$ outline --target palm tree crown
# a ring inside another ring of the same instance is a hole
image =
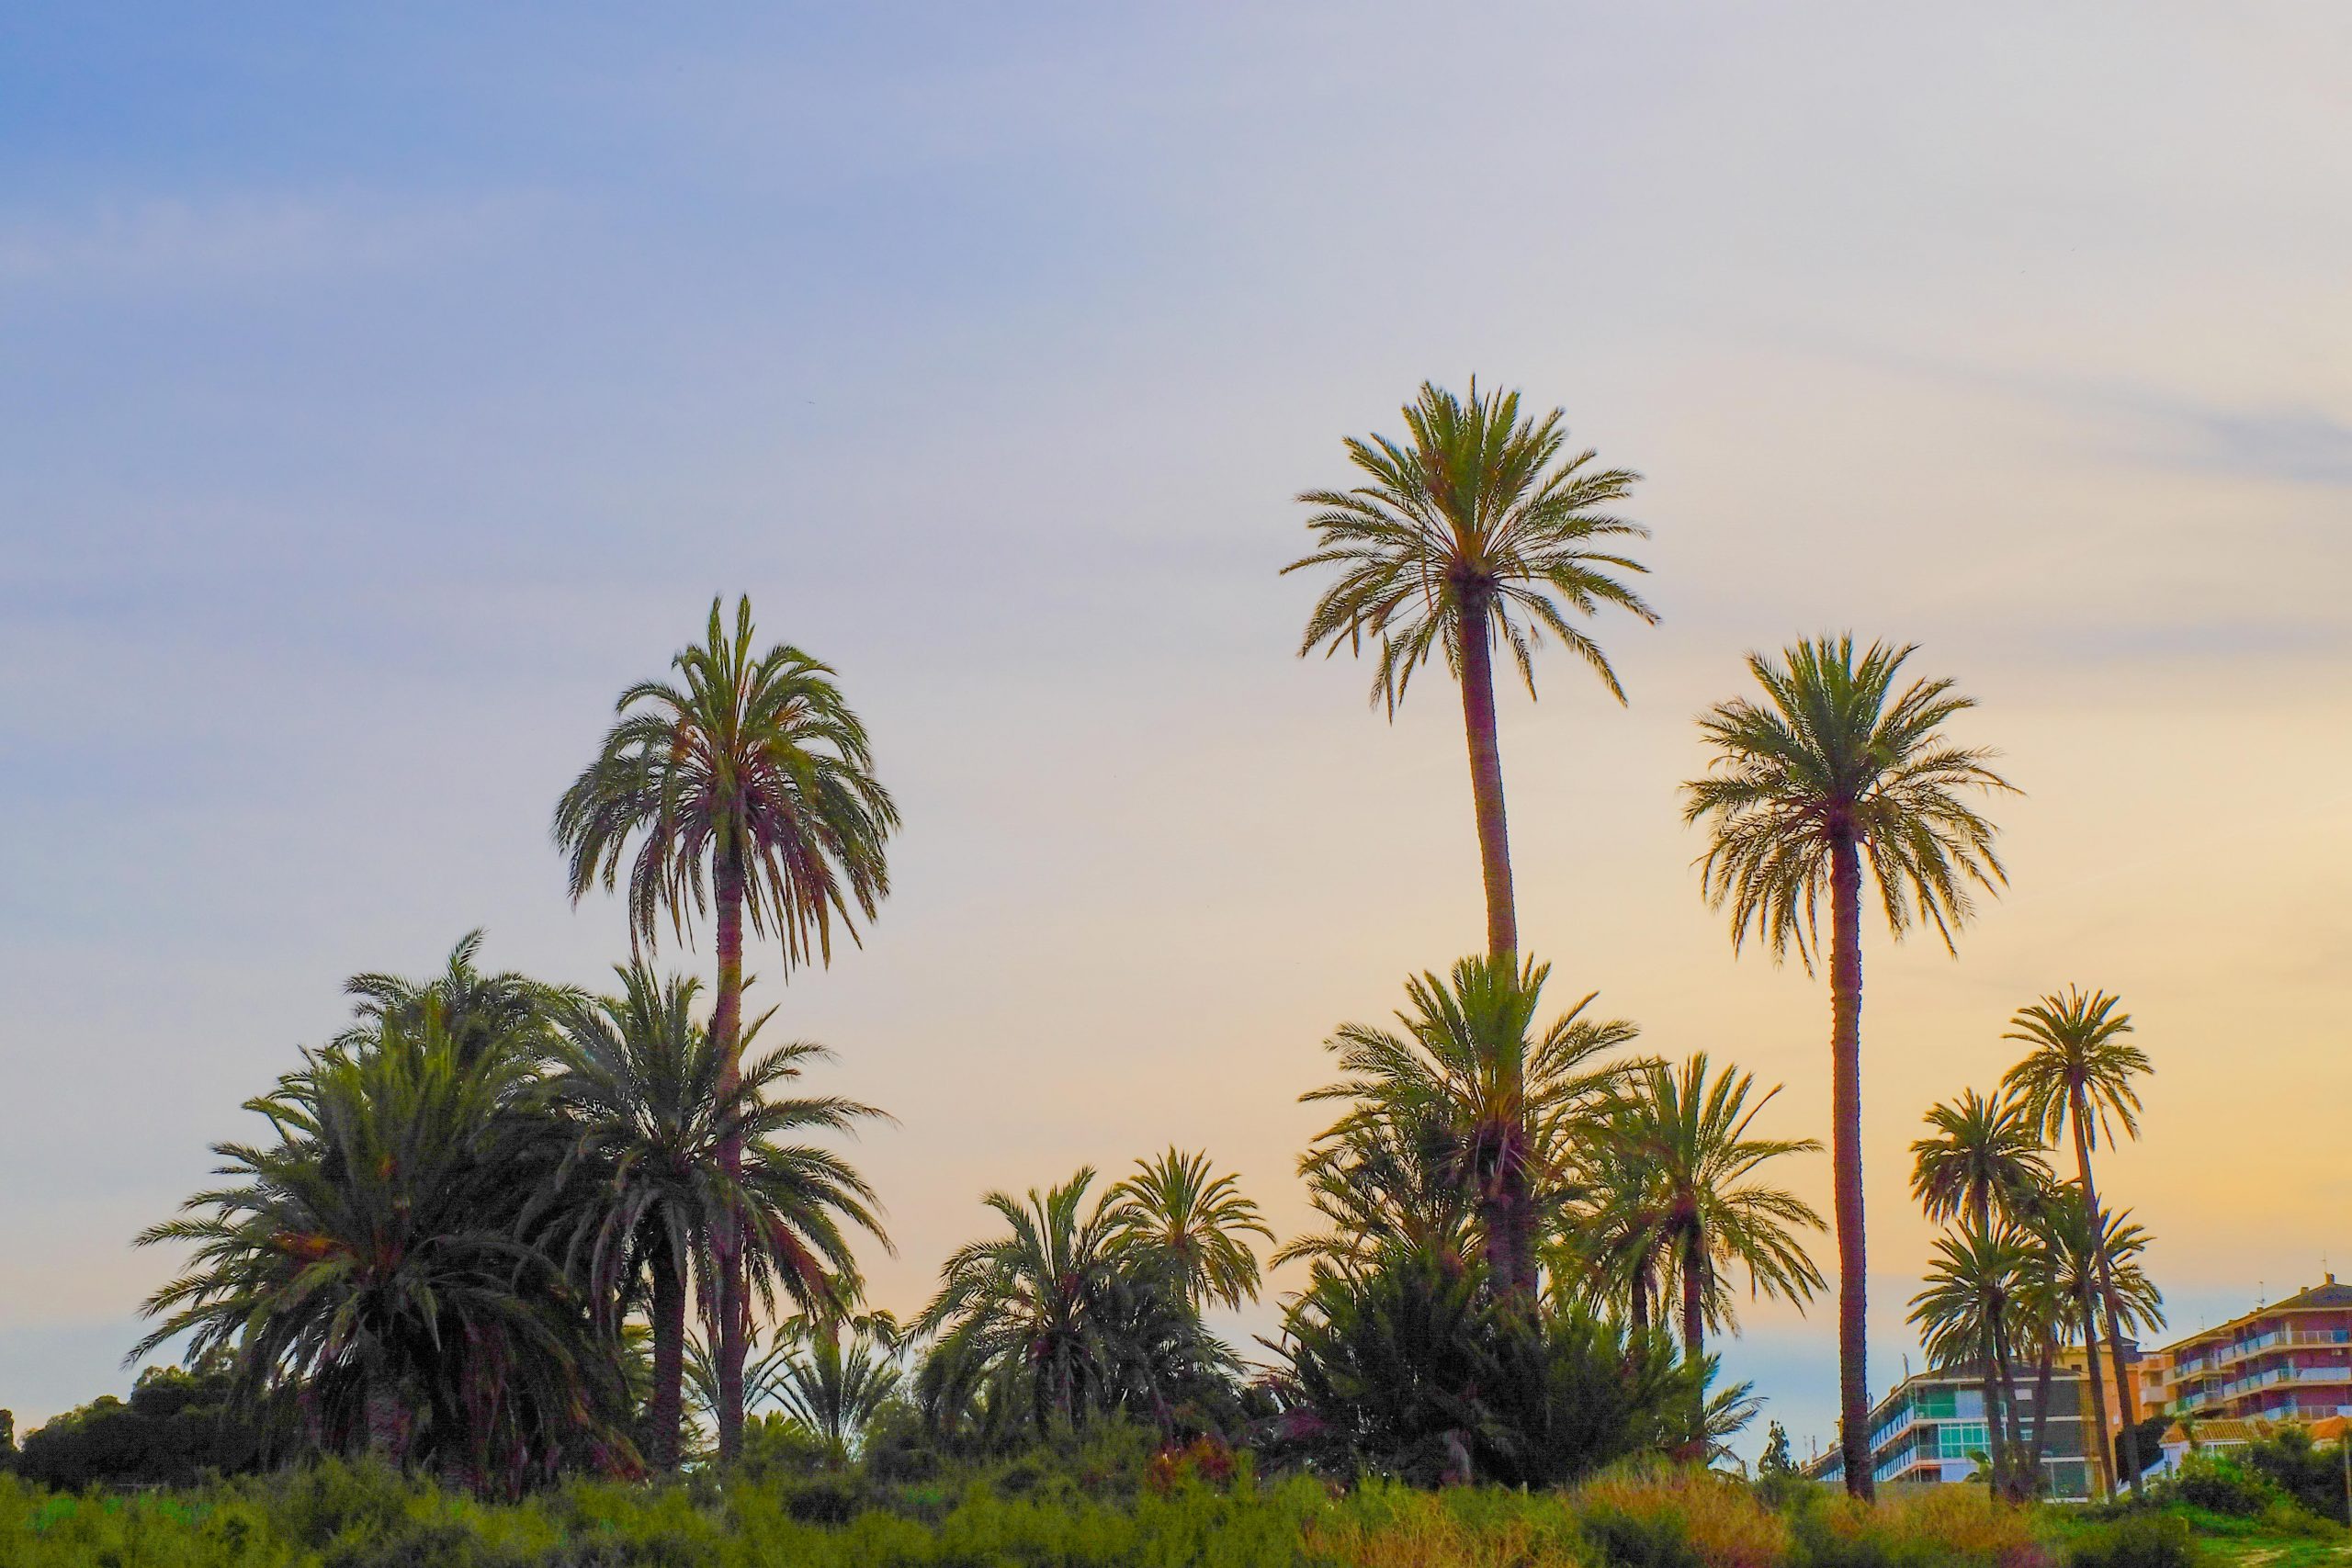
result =
[[[1916,918],[1933,926],[1947,943],[1973,912],[1969,883],[1992,890],[2007,877],[1994,846],[1996,827],[1962,798],[1962,791],[2015,791],[1989,764],[1993,751],[1948,744],[1939,731],[1949,718],[1975,705],[1946,679],[1915,681],[1895,695],[1893,682],[1915,648],[1873,643],[1856,663],[1851,636],[1795,644],[1780,662],[1751,653],[1747,666],[1767,696],[1763,704],[1739,697],[1718,705],[1699,721],[1713,760],[1709,774],[1686,784],[1686,822],[1711,821],[1711,839],[1699,865],[1710,904],[1731,907],[1736,947],[1752,930],[1778,958],[1792,946],[1809,970],[1818,941],[1817,912],[1829,886],[1835,846],[1854,843],[1872,873],[1889,929],[1900,937]]]
[[[873,775],[871,747],[863,724],[843,700],[831,667],[786,644],[755,656],[751,606],[741,598],[731,637],[714,599],[705,640],[674,658],[678,682],[640,681],[625,691],[598,756],[562,795],[553,833],[569,856],[571,894],[576,902],[598,883],[615,887],[625,855],[629,861],[627,903],[634,933],[651,942],[664,912],[681,935],[687,911],[707,908],[708,877],[740,874],[744,910],[755,933],[778,935],[791,964],[831,954],[832,925],[838,918],[854,937],[856,916],[871,919],[889,886],[884,844],[899,824],[895,803]]]
[[[1534,1289],[1534,1256],[1541,1213],[1566,1196],[1566,1173],[1580,1133],[1592,1125],[1625,1071],[1624,1064],[1601,1062],[1603,1054],[1632,1042],[1639,1032],[1627,1021],[1585,1019],[1591,994],[1538,1032],[1536,1017],[1549,966],[1471,956],[1459,961],[1447,979],[1430,972],[1408,981],[1408,1010],[1396,1013],[1402,1033],[1359,1022],[1343,1025],[1328,1043],[1347,1077],[1301,1099],[1348,1101],[1352,1109],[1317,1141],[1340,1140],[1364,1122],[1385,1122],[1442,1139],[1436,1166],[1475,1199],[1492,1286],[1500,1296],[1525,1299]]]
[[[1933,1133],[1913,1143],[1912,1192],[1930,1220],[1943,1222],[1965,1213],[1978,1230],[1989,1230],[1996,1218],[2019,1219],[2052,1179],[2036,1122],[2019,1100],[2005,1093],[1987,1099],[1971,1089],[1951,1103],[1934,1106],[1924,1116]]]
[[[1247,1238],[1253,1234],[1271,1242],[1274,1238],[1254,1201],[1241,1195],[1234,1174],[1215,1174],[1204,1152],[1187,1153],[1173,1147],[1150,1161],[1137,1161],[1137,1173],[1114,1187],[1110,1194],[1116,1244],[1142,1254],[1149,1266],[1168,1269],[1194,1303],[1216,1301],[1233,1308],[1258,1295],[1260,1266]]]
[[[1283,571],[1329,566],[1340,571],[1310,615],[1300,651],[1357,649],[1367,636],[1380,644],[1372,699],[1394,711],[1415,671],[1437,651],[1456,670],[1466,635],[1508,647],[1532,695],[1534,689],[1532,654],[1547,631],[1584,660],[1622,703],[1624,693],[1603,650],[1566,617],[1566,610],[1589,616],[1611,604],[1655,625],[1657,614],[1612,573],[1646,571],[1626,556],[1591,549],[1596,540],[1647,536],[1647,528],[1601,510],[1628,498],[1640,476],[1627,469],[1597,468],[1590,449],[1568,457],[1565,412],[1522,417],[1518,392],[1479,394],[1474,378],[1466,400],[1427,382],[1402,412],[1411,437],[1409,446],[1384,436],[1345,441],[1350,459],[1369,481],[1349,491],[1313,490],[1301,493],[1318,547]]]
[[[2082,1134],[2094,1150],[2104,1134],[2111,1145],[2118,1123],[2127,1136],[2137,1137],[2141,1101],[2132,1080],[2154,1070],[2143,1050],[2120,1037],[2133,1031],[2131,1015],[2119,1011],[2120,999],[2102,991],[2086,995],[2071,986],[2064,996],[2050,995],[2018,1010],[2004,1038],[2028,1043],[2032,1052],[2007,1073],[2004,1085],[2018,1096],[2024,1114],[2052,1142],[2064,1134],[2079,1104],[2088,1113]]]

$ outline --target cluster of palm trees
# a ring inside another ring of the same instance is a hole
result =
[[[827,1053],[808,1042],[759,1047],[765,1017],[741,1030],[733,1064],[695,1013],[698,982],[635,965],[618,970],[619,991],[601,998],[477,968],[478,932],[458,942],[444,974],[422,983],[377,975],[356,976],[357,1021],[249,1106],[270,1122],[272,1142],[218,1145],[225,1179],[140,1240],[192,1247],[194,1266],[145,1303],[159,1323],[133,1355],[186,1334],[191,1355],[232,1351],[242,1388],[291,1404],[309,1443],[334,1451],[366,1449],[494,1491],[511,1491],[573,1466],[621,1472],[680,1459],[688,1278],[709,1279],[722,1237],[735,1237],[748,1292],[822,1314],[856,1289],[853,1231],[886,1243],[871,1190],[850,1165],[820,1143],[880,1113],[854,1100],[794,1093],[795,1080]]]
[[[915,1373],[919,1404],[934,1434],[988,1447],[1081,1428],[1096,1418],[1121,1413],[1166,1433],[1233,1430],[1238,1413],[1240,1362],[1204,1323],[1201,1309],[1213,1303],[1237,1306],[1259,1293],[1261,1270],[1250,1238],[1273,1239],[1256,1204],[1239,1192],[1235,1176],[1215,1170],[1205,1154],[1172,1148],[1099,1193],[1091,1167],[1042,1192],[987,1194],[985,1204],[1002,1222],[1001,1231],[956,1250],[943,1267],[941,1286],[914,1325],[933,1341]]]
[[[1767,1161],[1819,1149],[1815,1141],[1757,1137],[1751,1123],[1778,1089],[1755,1096],[1752,1078],[1696,1055],[1679,1065],[1623,1054],[1639,1035],[1631,1022],[1589,1017],[1590,995],[1547,1022],[1539,1021],[1547,968],[1470,956],[1443,977],[1429,973],[1409,981],[1396,1028],[1347,1023],[1328,1042],[1346,1077],[1305,1097],[1347,1108],[1299,1162],[1312,1204],[1327,1226],[1287,1243],[1275,1262],[1306,1261],[1312,1279],[1358,1279],[1408,1258],[1430,1259],[1450,1273],[1473,1264],[1494,1298],[1523,1309],[1594,1310],[1645,1332],[1678,1301],[1683,1353],[1693,1362],[1703,1355],[1706,1335],[1735,1324],[1732,1277],[1744,1273],[1752,1294],[1804,1303],[1822,1282],[1799,1237],[1822,1221],[1801,1199],[1762,1178]]]
[[[1981,1374],[1987,1425],[1987,1461],[1994,1483],[2014,1496],[2031,1496],[2040,1480],[2053,1365],[2063,1344],[2082,1346],[2090,1407],[2086,1451],[2103,1489],[2112,1491],[2105,1449],[2111,1405],[2120,1425],[2117,1460],[2136,1495],[2147,1457],[2140,1454],[2136,1401],[2123,1350],[2124,1336],[2164,1324],[2161,1296],[2138,1262],[2151,1237],[2125,1213],[2103,1208],[2090,1158],[2101,1139],[2137,1135],[2140,1101],[2134,1080],[2151,1071],[2146,1055],[2125,1038],[2133,1027],[2116,997],[2071,987],[2018,1010],[2005,1037],[2030,1046],[1991,1097],[1972,1090],[1927,1112],[1930,1134],[1915,1143],[1912,1190],[1930,1219],[1950,1223],[1911,1314],[1931,1359],[1942,1365],[1973,1364]],[[2025,1433],[2016,1391],[2020,1367],[2029,1358],[2035,1363],[2035,1422]],[[2067,1136],[2073,1142],[2075,1173],[2064,1180],[2053,1173],[2050,1153]]]
[[[1780,656],[1747,660],[1759,694],[1721,702],[1699,720],[1712,765],[1685,787],[1687,819],[1709,830],[1700,866],[1704,897],[1730,914],[1736,949],[1753,934],[1779,961],[1792,949],[1808,971],[1825,955],[1829,972],[1842,1423],[1848,1488],[1869,1495],[1866,1250],[1860,1145],[1861,939],[1866,879],[1893,936],[1929,925],[1949,947],[1974,912],[1973,895],[2005,884],[1993,826],[1972,801],[2011,789],[1986,750],[1953,743],[1945,726],[1973,704],[1947,679],[1901,680],[1915,647],[1856,643],[1848,636],[1799,641]],[[1640,476],[1569,450],[1563,412],[1522,416],[1517,393],[1481,395],[1474,380],[1466,398],[1428,383],[1403,413],[1408,435],[1346,441],[1360,484],[1302,493],[1317,547],[1285,570],[1332,569],[1338,573],[1313,607],[1299,652],[1374,649],[1374,698],[1393,712],[1413,675],[1439,654],[1461,685],[1492,964],[1516,966],[1519,942],[1493,687],[1494,651],[1506,649],[1533,696],[1532,651],[1549,636],[1584,660],[1622,704],[1626,696],[1604,652],[1577,621],[1613,605],[1649,624],[1658,617],[1623,578],[1645,570],[1615,547],[1646,530],[1607,509],[1627,498]],[[1510,1150],[1535,1138],[1541,1118],[1516,1059],[1498,1062],[1493,1098],[1515,1121],[1511,1137],[1494,1141],[1492,1217],[1520,1197]],[[1507,1289],[1524,1290],[1521,1256],[1502,1258]]]

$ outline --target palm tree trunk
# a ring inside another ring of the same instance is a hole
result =
[[[1833,943],[1831,960],[1835,1217],[1839,1253],[1839,1328],[1841,1438],[1848,1494],[1868,1501],[1874,1494],[1869,1426],[1870,1408],[1866,1360],[1866,1260],[1860,1143],[1860,1027],[1861,987],[1860,855],[1849,828],[1838,831],[1832,843]]]
[[[1497,1301],[1513,1308],[1532,1308],[1533,1293],[1532,1205],[1522,1177],[1507,1173],[1497,1180],[1483,1201],[1486,1256],[1489,1286]]]
[[[2048,1420],[2057,1348],[2055,1329],[2045,1323],[2036,1374],[2035,1415],[2024,1478],[2038,1491],[2041,1476],[2041,1466],[2048,1433]]]
[[[1695,1365],[1703,1353],[1704,1316],[1705,1256],[1700,1235],[1695,1226],[1687,1234],[1681,1268],[1682,1279],[1681,1330],[1686,1361]]]
[[[2004,1495],[2008,1467],[2005,1436],[2002,1427],[1996,1331],[1989,1324],[1980,1347],[1982,1360],[1981,1396],[1984,1400],[1987,1431],[1987,1456],[1991,1495],[1996,1498]]]
[[[674,1258],[665,1247],[654,1261],[652,1286],[653,1379],[650,1417],[654,1468],[664,1472],[676,1471],[681,1461],[682,1405],[686,1298],[684,1258]]]
[[[2098,1280],[2117,1400],[2122,1468],[2127,1471],[2130,1488],[2135,1500],[2143,1494],[2138,1457],[2136,1399],[2128,1376],[2120,1328],[2118,1303],[2107,1247],[2107,1229],[2093,1181],[2087,1139],[2087,1103],[2084,1090],[2077,1085],[2074,1095],[2073,1116],[2080,1179],[2094,1229]]]
[[[1461,608],[1460,678],[1487,909],[1489,956],[1513,962],[1518,950],[1514,897],[1495,704],[1489,629],[1490,591],[1465,593]]]
[[[1685,1364],[1695,1368],[1703,1357],[1705,1282],[1705,1254],[1700,1231],[1695,1224],[1685,1232],[1681,1261],[1681,1334]],[[1694,1411],[1691,1438],[1674,1456],[1683,1462],[1703,1465],[1707,1459],[1706,1395],[1703,1387],[1693,1389]]]
[[[742,1231],[739,1218],[731,1215],[718,1226],[712,1241],[718,1280],[716,1311],[718,1321],[717,1423],[721,1462],[732,1461],[740,1453],[743,1418],[743,1380],[748,1323]],[[709,1033],[723,1063],[718,1087],[720,1095],[732,1095],[740,1081],[744,880],[740,852],[729,848],[715,856],[714,879],[718,974]],[[742,1150],[740,1137],[731,1134],[721,1142],[719,1158],[724,1178],[731,1188],[740,1178]]]
[[[2106,1399],[2098,1367],[2098,1335],[2092,1281],[2086,1276],[2078,1296],[2083,1318],[2086,1382],[2092,1404],[2092,1430],[2086,1433],[2085,1451],[2103,1501],[2113,1496],[2111,1453],[2108,1438],[2109,1427]]]
[[[2007,1495],[2015,1501],[2030,1500],[2032,1491],[2028,1483],[2032,1473],[2019,1465],[2024,1450],[2016,1385],[2014,1348],[2011,1335],[2006,1327],[1996,1326],[1995,1338],[2005,1431],[2005,1439],[2010,1461],[2009,1471],[2005,1479]]]
[[[1637,1333],[1646,1332],[1650,1322],[1650,1273],[1647,1260],[1644,1259],[1634,1269],[1630,1283],[1630,1301],[1629,1320],[1631,1327]]]

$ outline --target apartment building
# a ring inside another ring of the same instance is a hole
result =
[[[2185,1337],[2143,1359],[2140,1368],[2142,1404],[2151,1413],[2203,1419],[2310,1423],[2352,1413],[2352,1289],[2327,1274],[2324,1282],[2211,1329]]]
[[[1949,1484],[1965,1480],[1976,1468],[1974,1456],[1990,1449],[1980,1370],[1964,1364],[1906,1377],[1871,1414],[1874,1481],[1879,1484]],[[2061,1371],[2053,1376],[2048,1410],[2037,1411],[2030,1380],[2018,1388],[2020,1433],[2030,1443],[2039,1419],[2049,1424],[2041,1460],[2048,1496],[2086,1501],[2091,1481],[2085,1452],[2084,1384],[2079,1371]],[[1834,1445],[1804,1468],[1806,1474],[1826,1483],[1843,1483],[1843,1455]]]

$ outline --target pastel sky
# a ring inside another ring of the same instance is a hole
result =
[[[1524,943],[1668,1055],[1703,1049],[1788,1087],[1767,1119],[1788,1135],[1826,1131],[1825,988],[1731,942],[1699,897],[1675,785],[1702,764],[1691,716],[1742,686],[1741,654],[1826,628],[1906,639],[1983,703],[1964,726],[2028,792],[1997,807],[2015,884],[1961,947],[1869,940],[1865,1039],[1876,1388],[1898,1374],[1928,1229],[1905,1209],[1904,1149],[1928,1103],[1998,1076],[2009,1011],[2068,981],[2120,990],[2156,1065],[2143,1143],[2109,1156],[2101,1186],[2158,1235],[2151,1264],[2187,1330],[2352,1262],[2352,14],[2339,6],[1413,6],[697,7],[691,22],[625,7],[17,7],[0,19],[0,1392],[23,1424],[119,1385],[138,1300],[175,1269],[128,1240],[205,1179],[209,1142],[252,1131],[237,1104],[338,1025],[353,970],[428,971],[476,925],[492,963],[594,985],[626,948],[613,903],[568,904],[547,818],[628,681],[661,671],[721,592],[839,668],[906,813],[891,898],[863,948],[787,984],[770,953],[757,996],[841,1058],[821,1082],[895,1111],[856,1151],[887,1198],[899,1256],[869,1259],[877,1300],[912,1309],[993,1186],[1028,1187],[1182,1143],[1238,1168],[1287,1233],[1331,1027],[1388,1011],[1406,975],[1478,946],[1483,928],[1457,706],[1434,682],[1391,726],[1363,704],[1368,670],[1292,656],[1312,585],[1275,573],[1306,542],[1294,491],[1342,480],[1341,435],[1386,429],[1422,378],[1521,386],[1612,462],[1637,468],[1659,628],[1602,621],[1631,707],[1555,658],[1503,714]],[[1804,1444],[1830,1429],[1833,1317],[1759,1308],[1724,1355]],[[1826,1209],[1826,1159],[1787,1172]]]

